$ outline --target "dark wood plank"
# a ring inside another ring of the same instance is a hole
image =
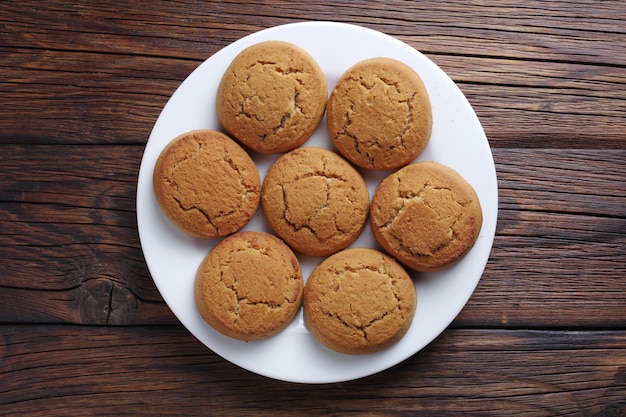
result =
[[[0,415],[43,415],[417,415],[626,416],[626,117],[626,11],[621,1],[419,1],[260,2],[229,1],[79,2],[5,0],[0,3],[0,321]],[[275,381],[245,371],[216,356],[181,327],[154,286],[141,253],[136,224],[135,204],[136,182],[142,150],[159,113],[175,89],[198,64],[231,42],[263,28],[304,20],[329,20],[354,23],[393,35],[426,54],[456,81],[478,114],[493,148],[500,188],[498,229],[490,260],[476,292],[451,327],[423,351],[385,372],[353,382],[308,386]]]
[[[588,416],[617,416],[626,413],[626,334],[622,332],[569,332],[486,330],[448,330],[423,351],[389,370],[359,380],[335,384],[301,385],[267,379],[234,366],[211,352],[180,327],[112,328],[53,326],[4,326],[0,331],[2,361],[0,365],[0,403],[3,415],[197,415],[324,415],[445,415]]]
[[[353,22],[394,35],[427,54],[458,82],[483,122],[493,147],[542,147],[607,148],[624,146],[626,89],[625,85],[626,39],[619,23],[626,19],[617,2],[533,2],[510,2],[468,6],[463,2],[386,3],[385,10],[367,2],[336,3],[331,6],[316,4],[272,3],[266,7],[244,2],[194,3],[193,8],[177,2],[154,3],[149,9],[139,2],[128,2],[121,13],[114,4],[60,6],[50,0],[24,14],[22,2],[0,2],[5,29],[0,57],[0,93],[4,98],[0,105],[0,143],[135,143],[145,140],[164,103],[179,84],[203,60],[236,39],[263,28],[304,19]]]
[[[471,4],[458,0],[446,2],[428,1],[409,3],[399,0],[385,1],[385,7],[363,0],[327,3],[315,2],[269,2],[262,4],[245,1],[211,1],[189,4],[182,2],[156,2],[148,8],[138,0],[125,2],[123,10],[113,3],[59,5],[59,1],[41,1],[26,14],[21,1],[3,1],[2,12],[7,29],[5,35],[8,42],[15,45],[32,47],[182,57],[197,59],[222,47],[248,33],[276,25],[305,20],[333,20],[362,24],[421,45],[418,49],[431,53],[491,56],[573,62],[587,62],[623,65],[625,55],[622,24],[626,17],[619,1],[594,2],[590,0],[573,2],[512,1]]]
[[[102,54],[24,49],[0,48],[0,65],[7,77],[0,81],[3,100],[0,104],[0,143],[144,143],[167,99],[200,62],[118,55],[113,58],[104,58]],[[623,147],[626,122],[622,116],[626,111],[626,78],[624,68],[538,62],[524,63],[499,59],[436,56],[434,60],[457,82],[475,108],[493,147],[537,147],[598,148]]]
[[[575,62],[569,63],[490,58],[434,56],[433,60],[457,83],[474,108],[493,147],[578,148],[624,148],[626,141],[626,128],[623,116],[626,112],[626,72],[623,66],[593,65]]]
[[[164,61],[153,57],[110,56],[97,53],[81,53],[49,50],[0,48],[0,66],[4,75],[0,80],[0,89],[3,99],[0,103],[0,143],[91,144],[118,143],[144,145],[161,110],[177,87],[199,63],[191,61],[171,60]]]
[[[92,324],[176,323],[151,280],[141,252],[136,223],[135,202],[137,177],[142,153],[141,147],[27,146],[5,146],[0,164],[0,284],[0,322],[64,322]]]
[[[149,276],[140,248],[136,226],[135,203],[136,181],[142,153],[139,146],[32,146],[4,145],[0,168],[0,322],[59,322],[105,324],[175,323]],[[626,151],[574,150],[494,149],[499,180],[500,203],[497,235],[488,266],[476,292],[454,326],[575,327],[597,326],[626,328],[626,245]]]
[[[477,290],[455,324],[462,325],[479,322],[485,325],[524,326],[552,326],[564,319],[571,326],[607,326],[626,327],[626,239],[626,151],[533,150],[495,149],[494,154],[499,183],[499,211],[496,238],[489,262]]]

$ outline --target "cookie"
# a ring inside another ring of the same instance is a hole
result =
[[[219,119],[224,127],[232,136],[251,149],[261,153],[286,152],[303,144],[313,133],[320,123],[324,113],[328,92],[324,73],[315,60],[303,49],[295,45],[281,41],[266,41],[248,47],[236,56],[224,74],[217,91],[216,108]]]
[[[335,351],[347,354],[365,354],[377,352],[392,345],[402,338],[411,325],[416,307],[416,292],[413,282],[403,267],[391,257],[374,249],[364,248],[354,248],[341,251],[326,259],[314,269],[305,286],[303,302],[305,321],[311,333],[325,346]]]
[[[340,153],[347,159],[359,167],[377,170],[387,170],[399,168],[414,160],[425,148],[430,138],[432,127],[432,112],[428,93],[420,77],[411,67],[397,60],[379,57],[359,62],[345,72],[337,83],[328,100],[326,113],[328,130],[331,138]]]
[[[210,130],[195,130],[183,134],[173,139],[163,150],[157,160],[153,174],[153,187],[159,206],[172,223],[189,235],[200,238],[213,238],[226,236],[237,231],[247,224],[259,206],[261,182],[258,171],[253,161],[243,148],[225,134]]]
[[[377,241],[386,251],[408,267],[418,271],[437,271],[455,264],[472,248],[478,237],[482,224],[482,211],[478,197],[472,186],[453,169],[435,162],[418,162],[404,167],[384,179],[377,188],[372,199],[370,217],[372,230]]]
[[[297,252],[310,256],[326,256],[347,247],[360,235],[366,222],[369,205],[369,193],[364,179],[349,163],[332,151],[315,147],[305,147],[296,149],[280,157],[269,169],[262,186],[261,204],[266,217],[272,229]]]
[[[232,338],[245,341],[265,339],[278,333],[285,328],[295,317],[300,308],[303,290],[303,278],[297,258],[288,246],[275,236],[262,232],[245,231],[234,234],[219,242],[209,253],[201,264],[197,272],[194,288],[195,303],[200,314],[208,324],[221,333]]]

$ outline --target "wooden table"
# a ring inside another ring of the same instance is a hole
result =
[[[281,415],[333,414],[626,416],[626,8],[622,1],[449,1],[235,2],[75,2],[21,0],[0,2],[0,414],[5,415]],[[174,90],[198,64],[231,42],[265,27],[306,20],[330,20],[354,23],[395,36],[423,52],[452,77],[471,102],[486,131],[496,163],[500,196],[497,232],[491,256],[477,290],[450,328],[422,351],[387,371],[351,382],[308,386],[272,380],[239,368],[211,352],[179,323],[159,294],[146,267],[138,237],[135,207],[136,185],[142,153],[156,118]]]

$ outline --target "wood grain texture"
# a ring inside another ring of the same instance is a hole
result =
[[[481,325],[498,325],[531,327],[554,326],[563,318],[569,326],[611,326],[626,328],[626,237],[624,233],[626,229],[626,150],[540,150],[496,149],[494,153],[499,189],[499,210],[496,237],[488,265],[477,290],[455,324],[468,326],[478,315]]]
[[[0,415],[373,415],[417,415],[626,416],[626,54],[626,9],[621,1],[404,1],[400,0],[282,1],[171,1],[77,2],[8,0],[0,2]],[[352,382],[308,386],[275,381],[244,371],[212,353],[180,326],[154,286],[142,254],[136,224],[135,200],[137,175],[144,147],[160,111],[181,82],[203,61],[232,42],[261,29],[305,20],[350,22],[396,36],[432,59],[458,84],[480,118],[492,148],[498,176],[499,204],[497,233],[488,265],[475,293],[450,328],[423,351],[385,372]]]
[[[373,1],[361,0],[342,0],[330,4],[319,1],[252,2],[233,0],[228,1],[180,2],[156,1],[148,7],[141,1],[124,1],[122,10],[117,2],[65,4],[61,8],[57,1],[41,1],[26,13],[23,1],[3,1],[2,10],[6,27],[5,38],[12,44],[46,49],[95,50],[100,52],[180,57],[200,59],[246,34],[276,25],[306,20],[319,21],[331,20],[363,25],[421,45],[418,49],[428,53],[438,53],[467,56],[478,55],[530,60],[596,63],[606,65],[623,65],[625,56],[623,22],[626,16],[620,1],[555,1],[551,2],[514,0],[468,4],[460,0],[445,2],[431,1],[409,2],[398,0]]]
[[[0,320],[11,322],[68,322],[72,323],[126,325],[138,323],[176,323],[150,278],[140,247],[136,223],[135,202],[137,178],[142,151],[140,147],[84,146],[4,146],[0,169],[0,228],[3,232],[0,236],[0,305]]]
[[[513,409],[518,416],[555,416],[622,415],[626,410],[623,394],[626,390],[626,334],[622,332],[560,332],[461,330],[449,330],[423,351],[399,365],[381,373],[359,380],[334,384],[304,385],[276,381],[252,374],[225,361],[210,351],[180,327],[124,328],[109,329],[60,326],[8,326],[0,329],[2,362],[0,366],[0,403],[3,415],[102,415],[127,414],[130,409],[137,415],[240,415],[255,412],[267,415],[366,415],[378,416],[401,415],[459,415],[494,416],[508,415]]]
[[[135,203],[136,183],[142,152],[139,146],[6,146],[0,170],[0,225],[6,232],[0,235],[0,320],[19,322],[66,322],[88,324],[170,324],[175,322],[153,284],[141,253],[136,224]],[[626,327],[626,237],[626,151],[579,150],[494,149],[500,196],[497,234],[490,260],[478,289],[455,324],[459,326],[569,327],[602,326]]]
[[[198,64],[228,44],[252,32],[272,26],[305,20],[337,20],[361,25],[393,35],[426,54],[454,79],[474,106],[494,147],[601,148],[622,147],[624,143],[626,100],[626,34],[619,23],[626,19],[618,2],[518,2],[468,7],[464,2],[384,2],[360,2],[337,2],[331,9],[318,3],[281,2],[262,5],[242,2],[201,2],[185,9],[182,3],[162,2],[148,8],[139,2],[125,2],[123,14],[114,3],[56,6],[56,2],[40,2],[26,14],[22,2],[2,2],[0,9],[6,21],[0,58],[0,92],[5,99],[0,104],[0,125],[7,126],[0,136],[0,143],[135,143],[145,141],[158,114],[172,92]],[[31,122],[42,119],[41,126]],[[116,134],[122,126],[125,134]]]

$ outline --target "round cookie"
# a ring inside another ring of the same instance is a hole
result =
[[[377,170],[395,169],[405,165],[415,159],[425,148],[430,138],[432,127],[432,112],[428,93],[420,77],[412,68],[397,60],[379,57],[365,60],[356,64],[345,72],[337,83],[328,100],[326,113],[328,130],[331,138],[339,151],[345,158],[360,167]]]
[[[377,241],[386,251],[408,267],[418,271],[437,271],[455,264],[468,252],[477,240],[482,224],[482,211],[478,197],[471,185],[454,170],[437,162],[419,162],[409,165],[386,177],[379,185],[372,199],[370,216],[373,233]]]
[[[261,202],[266,217],[273,230],[296,251],[304,255],[313,256],[325,256],[341,250],[351,244],[361,233],[365,224],[369,207],[369,193],[365,182],[361,176],[348,162],[332,151],[315,147],[306,147],[296,149],[280,157],[270,168],[263,182]]]
[[[367,248],[355,248],[342,251],[326,259],[314,269],[305,286],[303,302],[305,321],[311,333],[323,344],[330,349],[347,354],[365,354],[380,351],[392,345],[402,338],[411,325],[416,307],[416,292],[413,282],[403,267],[391,257],[376,250]]]
[[[266,41],[248,47],[236,56],[224,74],[218,89],[216,103],[217,114],[225,129],[235,138],[248,147],[260,153],[271,153],[286,152],[303,144],[313,133],[321,121],[324,113],[328,93],[325,75],[315,60],[302,48],[284,41]]]
[[[195,130],[180,135],[172,140],[162,151],[157,160],[153,174],[153,186],[157,201],[161,209],[174,225],[190,235],[199,238],[212,238],[226,236],[242,228],[253,216],[259,206],[261,182],[258,171],[253,161],[243,148],[230,138],[222,133],[210,130]]]
[[[295,255],[287,245],[275,236],[262,232],[247,231],[234,234],[219,242],[209,253],[199,267],[195,280],[194,293],[197,309],[205,321],[220,333],[235,339],[247,341],[264,339],[276,334],[285,328],[295,317],[300,308],[304,284],[299,263]]]

